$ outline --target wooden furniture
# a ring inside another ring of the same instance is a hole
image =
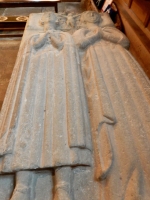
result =
[[[5,8],[20,7],[55,7],[55,12],[58,12],[58,8],[57,4],[62,1],[60,0],[42,0],[38,1],[34,0],[0,0],[0,8]]]
[[[130,51],[134,56],[136,59],[140,64],[147,75],[150,79],[150,1],[142,0],[144,1],[138,0],[114,0],[118,7],[119,11],[124,27],[125,34],[126,34],[130,41]]]
[[[40,1],[34,0],[0,0],[0,8],[6,8],[23,7],[53,7],[55,8],[55,12],[58,12],[58,3],[62,1],[60,0],[38,0]],[[9,16],[7,20],[2,21],[1,19],[0,22],[0,30],[6,31],[23,30],[26,24],[26,20],[22,21],[17,21],[15,16]],[[22,36],[22,34],[0,34],[0,37],[15,37]]]
[[[148,0],[142,0],[144,1],[138,0],[123,0],[129,9],[131,9],[137,17],[143,24],[145,27],[150,26],[150,1]]]
[[[1,38],[6,37],[22,37],[24,28],[25,28],[26,22],[28,18],[29,17],[15,16],[11,16],[7,17],[3,16],[0,16],[0,30],[5,31],[11,31],[11,32],[6,34],[3,34],[3,31],[0,35],[0,38],[3,37]],[[12,31],[15,31],[15,35],[13,32]]]

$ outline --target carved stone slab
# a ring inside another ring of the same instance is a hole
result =
[[[128,51],[129,42],[125,35],[115,28],[107,16],[99,14],[93,11],[88,11],[79,15],[74,13],[67,14],[61,13],[57,14],[50,12],[42,14],[32,14],[29,19],[26,28],[2,109],[0,119],[0,186],[1,200],[76,200],[80,199],[85,200],[128,200],[137,199],[147,200],[150,196],[149,192],[150,142],[149,132],[150,128],[150,83],[138,64]]]

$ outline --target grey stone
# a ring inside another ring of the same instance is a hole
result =
[[[149,170],[150,164],[149,159],[150,153],[149,152],[150,137],[149,133],[150,127],[150,106],[149,102],[150,98],[150,84],[148,79],[139,65],[128,51],[129,42],[125,35],[113,27],[100,27],[101,22],[101,18],[99,14],[91,11],[87,11],[81,15],[82,29],[77,30],[73,36],[80,52],[81,67],[83,79],[89,106],[95,156],[95,171],[96,176],[100,181],[100,195],[99,199],[109,199],[113,200],[130,199],[142,199],[147,200],[149,197],[149,191],[148,189],[150,185],[149,179],[150,175]]]
[[[10,199],[12,193],[14,188],[14,180],[13,182],[14,176],[12,175],[0,175],[0,199],[2,200],[6,200]]]
[[[54,199],[72,199],[72,196],[70,183],[73,172],[73,167],[78,166],[92,166],[92,145],[89,119],[85,93],[80,71],[78,54],[72,36],[68,33],[57,30],[55,30],[57,15],[53,13],[46,13],[42,15],[40,22],[44,28],[44,32],[31,36],[27,41],[23,41],[7,92],[1,113],[1,141],[0,152],[1,156],[0,165],[0,169],[1,173],[16,173],[16,185],[11,200],[21,199],[32,199],[32,186],[31,186],[33,174],[31,170],[44,169],[48,169],[55,172],[55,188]],[[10,109],[7,114],[6,107]]]
[[[11,173],[14,177],[10,177],[8,184],[9,191],[7,199],[16,200],[85,200],[128,200],[137,199],[147,200],[149,196],[150,177],[149,166],[150,149],[149,145],[150,115],[149,93],[150,89],[149,81],[138,64],[128,51],[129,42],[125,35],[115,28],[107,15],[90,11],[79,14],[75,13],[69,14],[67,12],[55,14],[51,12],[36,14],[31,14],[22,40],[19,52],[2,109],[0,119],[0,172],[3,178]],[[4,188],[5,181],[1,178],[0,183]],[[15,179],[15,187],[11,179]]]

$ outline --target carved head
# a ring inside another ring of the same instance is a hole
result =
[[[42,16],[40,21],[41,25],[43,25],[46,29],[50,29],[48,28],[50,24],[52,27],[52,24],[55,29],[59,22],[58,21],[57,13],[56,15],[54,12],[45,12]]]
[[[100,14],[98,12],[92,11],[85,11],[81,16],[80,21],[83,23],[90,22],[88,23],[99,24],[100,23],[102,19],[101,18]]]

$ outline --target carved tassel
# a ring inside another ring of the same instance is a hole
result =
[[[97,137],[96,141],[97,145],[97,157],[96,155],[97,159],[96,174],[96,178],[100,180],[102,180],[106,178],[111,168],[113,161],[113,152],[109,136],[109,134],[111,134],[108,127],[109,125],[105,123],[100,123],[98,129],[97,134],[96,138]]]

